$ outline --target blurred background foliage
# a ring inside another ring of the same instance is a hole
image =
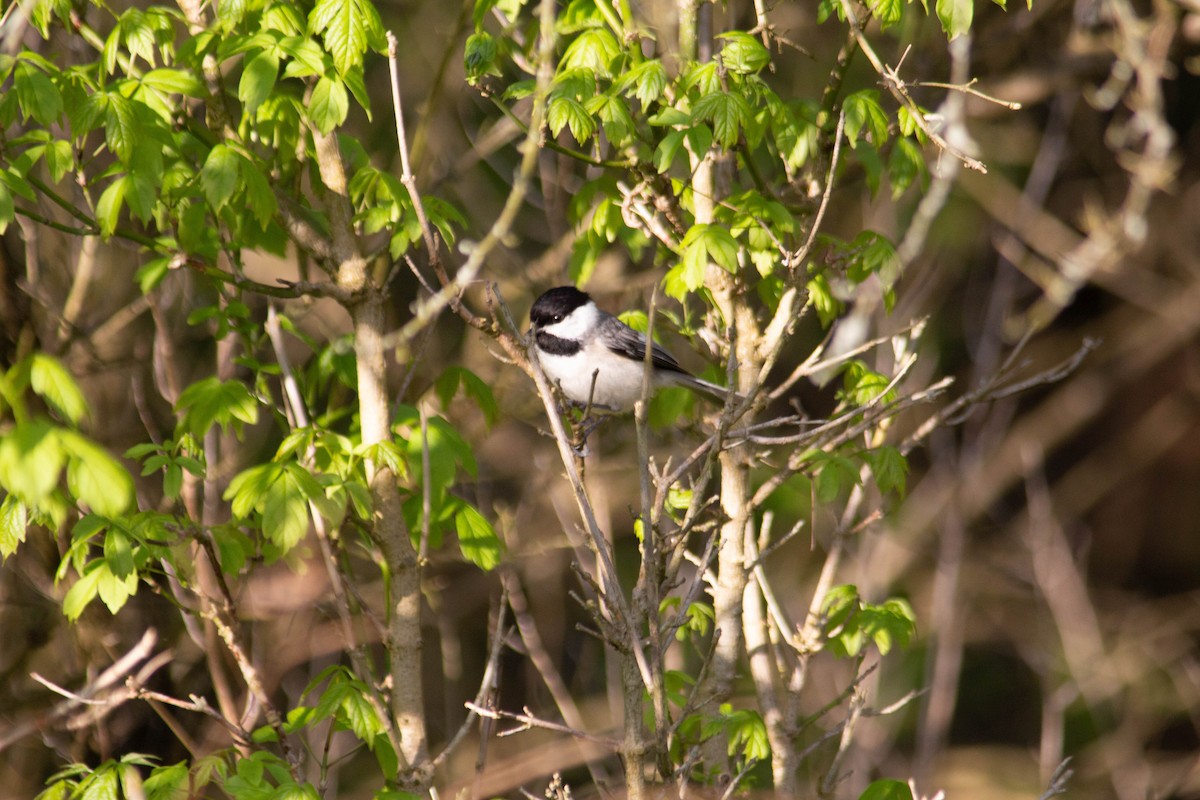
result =
[[[916,611],[919,633],[909,648],[890,652],[886,683],[869,687],[881,704],[921,685],[928,693],[891,716],[864,720],[852,758],[864,772],[914,776],[922,790],[978,800],[1037,796],[1058,760],[1073,756],[1072,796],[1095,798],[1200,798],[1200,313],[1200,6],[1156,0],[1133,4],[1150,46],[1167,53],[1160,82],[1173,146],[1131,246],[1045,309],[1057,290],[1054,262],[1127,193],[1127,167],[1115,158],[1110,123],[1129,110],[1104,103],[1120,36],[1104,0],[1043,0],[1028,8],[976,4],[970,67],[980,92],[1022,105],[1014,110],[968,95],[966,117],[987,174],[962,169],[922,248],[898,284],[895,310],[853,301],[846,312],[874,336],[929,317],[919,369],[969,388],[991,371],[1033,314],[1042,325],[1021,356],[1032,371],[1064,362],[1088,339],[1095,349],[1061,380],[976,408],[912,453],[906,500],[857,541],[845,577],[869,597],[907,596]],[[134,249],[114,241],[99,251],[85,302],[71,302],[78,242],[41,226],[11,226],[0,249],[0,363],[31,341],[67,362],[92,404],[91,433],[118,454],[145,438],[146,427],[172,428],[172,413],[147,390],[165,345],[183,365],[211,363],[212,338],[184,320],[202,300],[185,276],[165,283],[161,301],[142,305]],[[445,315],[412,372],[397,370],[395,389],[419,394],[450,364],[466,365],[494,388],[501,413],[490,429],[474,406],[456,401],[449,412],[474,446],[479,473],[466,490],[479,507],[492,508],[543,644],[589,719],[614,718],[601,647],[576,628],[584,618],[568,594],[577,581],[561,531],[574,514],[528,378],[492,356],[489,342]],[[481,237],[507,198],[521,131],[494,108],[486,80],[476,88],[464,81],[462,53],[471,25],[471,3],[381,1],[379,14],[399,39],[399,73],[414,121],[411,156],[423,191],[451,200],[464,214],[467,240]],[[38,713],[55,699],[29,672],[66,685],[101,667],[154,626],[176,649],[162,689],[205,694],[206,653],[180,633],[178,615],[153,594],[140,593],[121,617],[92,606],[76,626],[63,619],[53,578],[59,555],[53,539],[34,537],[0,569],[0,712],[6,722]],[[489,615],[501,579],[437,553],[427,581],[426,657],[433,740],[459,726],[487,655]],[[258,573],[242,598],[267,686],[293,696],[340,651],[341,640],[322,607],[324,572],[278,565]],[[485,272],[520,318],[539,291],[566,281],[573,234],[567,212],[582,175],[578,161],[545,149],[533,191],[505,247],[492,255]],[[168,762],[184,755],[146,704],[125,704],[98,726],[22,739],[0,756],[0,796],[31,797],[63,760],[117,752],[152,752]],[[816,3],[767,4],[776,33],[803,48],[766,79],[783,98],[818,99],[841,41],[818,24]],[[848,240],[867,228],[903,241],[922,194],[919,184],[898,195],[870,191],[866,175],[849,172],[836,184],[824,230]],[[587,748],[540,731],[493,742],[483,796],[543,782],[554,770],[577,775]],[[621,549],[634,548],[630,508],[638,505],[632,429],[612,424],[598,434],[587,477]],[[777,499],[812,526],[767,564],[783,602],[803,610],[836,519],[810,504],[809,486]],[[933,18],[909,12],[892,32],[872,35],[880,54],[910,75],[945,81],[949,68],[944,35]],[[353,111],[348,129],[377,167],[398,172],[384,60],[370,59],[366,76],[375,118]],[[608,311],[642,309],[659,274],[616,255],[602,255],[586,285]],[[502,706],[549,708],[545,692],[523,653],[503,658]],[[332,301],[290,303],[290,317],[320,340],[343,335],[349,321]],[[796,388],[800,404],[817,418],[831,406],[835,385]],[[655,31],[672,30],[675,4],[648,0],[639,8]],[[877,87],[877,73],[859,56],[846,74],[844,92]],[[812,710],[845,684],[837,664],[822,666]],[[660,455],[686,451],[692,432],[667,428],[654,436]],[[395,319],[404,320],[417,288],[403,277],[392,286]],[[261,259],[246,266],[263,279],[297,274],[293,263]],[[802,344],[781,363],[799,362],[824,334],[814,320],[804,320]],[[750,28],[752,4],[730,1],[715,12]],[[917,102],[935,108],[945,89],[916,86]],[[475,753],[465,751],[447,773],[469,777]],[[330,355],[328,391],[343,393]],[[199,727],[200,746],[221,732]],[[251,428],[249,445],[272,448]]]

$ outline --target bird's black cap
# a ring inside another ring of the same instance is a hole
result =
[[[541,327],[553,324],[560,321],[578,308],[592,300],[588,294],[572,286],[561,286],[546,291],[536,300],[530,310],[530,321],[536,327]]]

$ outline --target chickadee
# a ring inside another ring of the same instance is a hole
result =
[[[627,411],[642,397],[646,338],[615,317],[599,309],[588,294],[569,285],[548,290],[537,299],[530,310],[531,327],[539,361],[547,377],[560,385],[565,396],[573,402],[617,412]],[[695,377],[682,368],[675,358],[658,345],[651,343],[653,390],[673,385],[689,387],[723,404],[728,393],[727,389]]]

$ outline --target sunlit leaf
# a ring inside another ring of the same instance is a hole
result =
[[[342,81],[323,76],[317,83],[313,90],[308,108],[308,116],[313,125],[323,134],[327,134],[345,121],[349,110],[349,100],[345,86]]]
[[[190,794],[189,772],[187,762],[182,761],[173,765],[154,767],[149,776],[144,782],[142,787],[147,800],[187,800]]]
[[[383,27],[377,11],[370,0],[318,0],[309,17],[309,31],[322,36],[326,48],[332,56],[338,72],[344,74],[354,67],[361,65],[365,53],[369,47],[381,48],[383,40]]]
[[[729,31],[716,37],[724,41],[720,54],[721,61],[725,68],[733,72],[743,74],[754,74],[766,67],[770,61],[770,53],[757,38],[741,31]]]
[[[715,141],[727,150],[737,143],[741,127],[751,114],[747,101],[740,94],[718,91],[703,96],[693,105],[692,120],[711,123]]]
[[[231,201],[238,185],[239,171],[239,156],[233,149],[223,144],[217,144],[210,151],[200,172],[200,182],[206,199],[214,209],[219,210]]]
[[[170,68],[158,68],[147,72],[141,78],[142,83],[164,92],[183,95],[195,98],[200,98],[204,96],[205,90],[203,83],[193,75],[180,69]]]
[[[909,784],[893,779],[881,779],[872,782],[860,795],[858,800],[914,800]]]
[[[120,462],[98,445],[74,431],[61,431],[60,436],[63,449],[69,456],[67,468],[68,486],[74,496],[98,513],[107,516],[116,516],[124,512],[133,502],[134,487],[132,479]]]
[[[485,31],[479,31],[469,36],[466,42],[464,53],[464,66],[468,82],[474,86],[484,75],[499,75],[500,71],[496,65],[497,47],[494,38]]]
[[[14,494],[7,494],[0,504],[0,560],[5,559],[14,553],[26,537],[28,522],[28,509]]]
[[[650,59],[637,64],[622,74],[614,84],[614,90],[629,96],[635,96],[645,108],[660,98],[665,90],[668,78],[666,71],[661,62],[656,59]]]
[[[97,594],[112,614],[116,614],[136,592],[139,578],[137,574],[133,572],[123,577],[113,573],[106,560],[95,571],[99,574],[96,585]]]
[[[611,75],[610,64],[620,52],[620,46],[615,37],[608,30],[601,28],[589,28],[582,32],[568,44],[560,63],[560,70],[579,68],[589,69],[598,76],[607,77]]]
[[[498,565],[503,551],[502,544],[496,532],[488,520],[473,507],[466,503],[462,503],[455,516],[455,524],[460,550],[465,558],[485,570],[491,570]]]
[[[44,72],[23,59],[17,65],[13,73],[13,79],[19,105],[24,113],[42,125],[48,127],[56,123],[63,110],[63,102],[61,92]]]
[[[595,122],[581,103],[573,98],[564,96],[556,96],[550,102],[547,114],[547,121],[553,134],[557,137],[564,127],[569,127],[573,138],[581,144],[590,138],[595,131]]]
[[[70,423],[77,425],[88,411],[87,403],[82,392],[70,374],[56,358],[40,352],[32,354],[29,358],[29,374],[30,388],[52,406]]]
[[[272,52],[265,50],[250,58],[245,65],[239,82],[237,94],[244,106],[245,113],[253,115],[273,89],[278,76],[279,66],[279,58]]]
[[[35,420],[19,424],[0,440],[0,487],[16,495],[26,503],[37,504],[57,486],[66,457],[60,438],[61,431],[40,420]]]
[[[118,93],[109,93],[104,113],[104,130],[106,142],[110,150],[123,162],[127,162],[132,158],[136,148],[145,144],[142,138],[141,127],[131,101]]]
[[[96,205],[96,217],[99,224],[101,236],[106,239],[113,234],[118,224],[121,212],[130,183],[128,175],[121,175],[109,184],[101,194]]]
[[[104,566],[102,562],[97,561],[92,564],[90,569],[85,571],[67,592],[63,600],[63,610],[66,617],[72,621],[77,620],[81,613],[96,595],[98,590],[98,585],[103,575],[101,570]]]
[[[935,12],[948,39],[952,40],[969,31],[973,20],[973,0],[936,0]]]
[[[201,440],[214,423],[225,429],[231,426],[239,432],[243,423],[256,424],[258,416],[258,402],[245,386],[236,380],[224,382],[215,377],[209,377],[191,385],[182,392],[175,409],[182,414],[179,427]]]

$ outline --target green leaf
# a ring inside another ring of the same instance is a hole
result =
[[[258,402],[243,384],[235,380],[224,382],[215,377],[209,377],[189,386],[180,396],[175,410],[182,415],[179,424],[181,430],[191,433],[197,440],[201,440],[214,423],[227,430],[230,425],[240,433],[242,423],[255,424],[258,418]]]
[[[43,126],[50,127],[57,122],[63,110],[63,101],[59,89],[44,72],[23,59],[18,62],[13,74],[14,85],[19,105],[23,113]]]
[[[548,110],[547,121],[554,136],[558,136],[564,127],[569,127],[572,135],[576,142],[581,144],[588,140],[595,132],[595,122],[581,103],[573,98],[562,96],[556,96],[551,100]]]
[[[238,474],[232,479],[223,496],[227,500],[232,500],[231,509],[236,517],[246,517],[263,506],[266,494],[271,484],[277,479],[282,470],[282,465],[277,463],[266,463],[249,468]]]
[[[279,42],[279,46],[290,59],[285,69],[284,77],[306,77],[323,74],[325,67],[325,56],[324,52],[317,43],[305,36],[289,36]],[[293,8],[290,6],[277,6],[272,8]]]
[[[581,68],[590,70],[596,75],[602,77],[611,77],[610,63],[621,53],[621,48],[615,37],[608,30],[601,28],[589,28],[580,33],[567,47],[560,62],[559,71]]]
[[[682,262],[669,272],[665,280],[666,291],[671,296],[681,299],[687,293],[703,286],[707,265],[710,261],[735,274],[738,268],[737,256],[738,246],[731,234],[722,226],[711,224],[697,224],[690,229],[681,243]]]
[[[635,126],[634,120],[624,100],[612,94],[605,93],[594,96],[585,101],[584,106],[588,113],[600,119],[604,127],[607,138],[616,145],[625,141]]]
[[[99,575],[96,586],[97,592],[100,598],[108,608],[111,614],[116,614],[136,592],[138,581],[137,573],[132,573],[124,577],[119,577],[112,572],[107,562],[102,562],[96,570]]]
[[[244,105],[245,114],[253,115],[274,88],[278,76],[279,60],[275,53],[265,50],[258,53],[245,64],[238,86],[237,96]]]
[[[691,115],[679,109],[672,107],[665,107],[652,116],[647,120],[650,125],[657,127],[676,127],[690,124],[691,119]]]
[[[130,538],[125,532],[117,528],[112,528],[106,534],[103,547],[105,560],[112,574],[123,579],[132,573],[134,569],[133,553]]]
[[[952,40],[969,31],[973,18],[973,0],[936,0],[935,12],[948,39]]]
[[[0,234],[4,233],[9,223],[13,221],[15,217],[15,205],[9,189],[4,180],[0,179]]]
[[[716,60],[693,64],[682,76],[682,81],[684,88],[695,91],[702,96],[722,92],[722,82]]]
[[[19,424],[5,436],[0,437],[0,486],[30,506],[35,506],[45,499],[57,486],[66,457],[60,438],[62,431],[41,420],[35,420]]]
[[[68,486],[74,496],[101,515],[112,517],[122,514],[133,502],[134,488],[132,478],[122,465],[104,449],[85,437],[73,431],[61,431],[60,438],[64,452],[69,456],[67,468]]]
[[[346,88],[342,81],[328,77],[322,77],[317,83],[313,90],[308,108],[308,116],[313,125],[323,134],[327,134],[344,122],[348,114],[349,104]]]
[[[661,175],[669,171],[684,141],[685,131],[681,130],[673,130],[661,139],[656,147],[654,155],[654,166]]]
[[[853,584],[836,585],[828,591],[822,605],[822,615],[825,619],[827,632],[846,623],[858,610],[860,602],[857,586]]]
[[[158,195],[162,182],[162,171],[161,154],[153,143],[148,143],[146,147],[139,149],[135,155],[126,181],[125,202],[133,215],[143,222],[148,222],[158,201]]]
[[[879,148],[887,140],[888,126],[888,119],[879,102],[879,92],[875,90],[862,90],[847,96],[844,102],[844,108],[846,115],[845,132],[848,140],[852,145],[856,143],[861,132],[865,130],[870,134],[872,144]]]
[[[889,180],[892,187],[892,198],[896,199],[902,194],[919,178],[923,178],[928,173],[921,149],[913,139],[906,137],[900,137],[896,141],[888,162],[888,170]]]
[[[108,94],[104,112],[104,129],[107,146],[122,162],[128,163],[133,156],[135,148],[145,145],[143,134],[131,101],[116,92]]]
[[[93,561],[89,567],[69,589],[63,600],[63,610],[66,617],[71,621],[77,620],[84,609],[97,594],[98,586],[102,576],[101,569],[104,565],[102,561]]]
[[[667,85],[668,77],[665,69],[660,61],[656,59],[650,59],[636,65],[622,75],[614,85],[614,90],[627,96],[635,96],[645,109],[661,97]]]
[[[130,184],[129,175],[121,175],[111,183],[102,193],[96,205],[96,216],[99,224],[101,236],[106,239],[111,237],[119,222],[120,214]]]
[[[56,183],[62,180],[65,174],[75,168],[74,151],[70,141],[56,139],[49,144],[45,151],[45,159],[47,167],[50,171],[52,180]]]
[[[189,773],[187,762],[180,762],[173,765],[155,767],[143,784],[146,800],[186,800],[190,796],[189,785]]]
[[[698,122],[711,122],[714,138],[724,149],[730,149],[737,143],[740,128],[752,115],[746,99],[739,94],[718,91],[701,97],[693,106],[692,119]]]
[[[192,74],[183,70],[172,68],[158,68],[145,73],[141,78],[142,83],[160,91],[171,94],[180,94],[197,99],[205,96],[205,88],[202,82]]]
[[[900,263],[893,244],[884,236],[874,231],[867,230],[860,232],[849,246],[850,261],[847,267],[847,277],[857,283],[863,282],[871,275],[877,275],[886,288],[890,288],[898,278],[900,270]]]
[[[885,30],[899,22],[902,16],[904,4],[903,0],[877,0],[873,6],[873,15],[875,19],[879,21],[881,28]]]
[[[903,647],[910,642],[916,631],[915,614],[910,604],[902,598],[890,598],[880,605],[863,604],[859,612],[859,627],[863,634],[873,642],[881,655],[886,655],[895,643]]]
[[[488,520],[475,508],[463,502],[455,515],[455,525],[460,549],[464,557],[481,568],[490,571],[499,564],[503,549],[502,544],[496,532]]]
[[[771,752],[765,723],[758,712],[750,709],[739,709],[728,714],[723,721],[728,737],[728,755],[750,761],[762,761],[770,758]]]
[[[913,800],[913,796],[909,785],[901,781],[893,779],[880,779],[872,782],[859,796],[859,800]]]
[[[887,396],[883,397],[884,402],[894,399],[894,390],[888,391],[890,381],[887,376],[873,371],[862,360],[854,359],[847,362],[843,369],[843,386],[842,395],[848,403],[854,406],[864,406],[879,398],[884,392],[888,392]]]
[[[353,733],[370,747],[374,746],[376,736],[383,731],[384,727],[366,695],[367,691],[366,686],[356,681],[358,691],[349,691],[343,696],[340,710],[342,716]]]
[[[899,130],[902,135],[906,137],[911,137],[915,136],[919,142],[925,142],[924,135],[920,128],[918,116],[924,112],[910,108],[908,105],[901,105],[897,112],[897,118]]]
[[[820,466],[816,476],[815,485],[817,500],[823,504],[831,503],[845,490],[859,482],[859,471],[856,465],[848,459],[831,454],[823,454]]]
[[[264,535],[286,553],[296,546],[304,537],[308,530],[309,520],[307,499],[295,475],[290,470],[279,470],[275,480],[271,482],[262,501],[263,529]]]
[[[247,203],[251,214],[257,222],[261,229],[265,230],[274,217],[277,210],[277,202],[274,191],[266,177],[254,162],[249,159],[242,157],[240,161],[240,171],[245,187]]]
[[[483,413],[488,426],[493,425],[499,416],[499,410],[490,386],[471,371],[463,367],[451,366],[444,371],[435,384],[435,389],[443,408],[447,408],[460,386],[466,396],[472,399]]]
[[[687,295],[703,286],[707,262],[703,255],[702,249],[694,247],[684,251],[684,255],[679,264],[670,269],[664,279],[664,289],[667,295],[681,301],[685,299]]]
[[[15,553],[19,545],[25,541],[28,523],[28,509],[14,494],[7,494],[0,504],[0,561]]]
[[[716,37],[725,41],[720,53],[721,62],[729,71],[740,74],[754,74],[759,72],[770,63],[770,53],[758,39],[745,32],[731,31]]]
[[[889,446],[884,446],[864,452],[863,457],[871,469],[876,484],[880,491],[886,494],[896,490],[902,498],[905,492],[908,462],[896,447]]]
[[[471,85],[476,85],[479,79],[487,75],[501,75],[500,71],[496,64],[497,48],[494,38],[485,31],[479,31],[469,36],[466,42],[464,53],[464,66],[467,79]]]
[[[322,35],[326,50],[333,56],[334,65],[340,74],[344,74],[354,67],[361,66],[365,52],[370,46],[381,50],[383,41],[383,27],[377,11],[370,0],[318,0],[309,17],[309,33]]]
[[[148,294],[162,282],[169,270],[170,264],[170,259],[164,257],[150,260],[141,266],[134,275],[142,295]]]
[[[210,151],[201,169],[200,180],[205,197],[211,207],[218,211],[231,201],[238,186],[239,170],[239,156],[233,149],[223,144],[217,144]]]
[[[68,421],[77,425],[88,411],[86,399],[70,374],[59,361],[51,356],[39,352],[30,356],[28,361],[30,388],[52,406]]]

